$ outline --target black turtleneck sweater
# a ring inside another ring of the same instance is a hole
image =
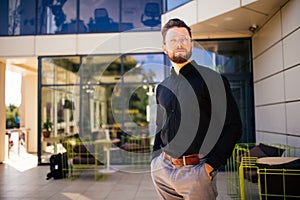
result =
[[[226,78],[215,72],[207,68],[198,65],[193,61],[180,69],[178,76],[172,67],[171,75],[158,85],[156,92],[156,98],[158,106],[156,123],[157,127],[153,150],[154,157],[160,154],[162,150],[173,157],[178,158],[184,155],[202,153],[203,147],[210,150],[204,153],[207,159],[206,162],[216,170],[230,157],[235,144],[242,134],[242,125],[239,111],[231,92],[230,86]],[[219,134],[210,134],[220,129]],[[205,145],[212,148],[205,147],[204,140],[209,142]],[[206,140],[208,136],[211,140]]]

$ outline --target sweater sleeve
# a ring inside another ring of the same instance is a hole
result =
[[[226,94],[227,104],[226,117],[223,129],[219,139],[215,145],[212,150],[208,155],[207,162],[210,165],[216,170],[223,164],[226,164],[226,160],[231,156],[233,150],[236,143],[240,138],[242,134],[242,123],[238,107],[232,94],[228,80],[223,76],[222,76],[225,88]]]

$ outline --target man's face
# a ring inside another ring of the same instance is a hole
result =
[[[191,56],[192,48],[192,44],[191,39],[188,32],[186,28],[180,27],[173,27],[167,31],[167,33],[165,37],[165,43],[163,44],[163,48],[164,52],[168,55],[169,59],[175,63],[183,63],[187,61]]]

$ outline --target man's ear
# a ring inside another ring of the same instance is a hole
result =
[[[163,44],[162,47],[163,50],[166,55],[167,55],[167,49],[165,44]]]

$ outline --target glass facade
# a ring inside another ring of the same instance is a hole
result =
[[[161,15],[164,11],[163,0],[103,0],[99,1],[89,0],[2,0],[0,10],[0,36],[27,35],[60,34],[94,33],[111,32],[160,30],[161,20]]]
[[[64,148],[53,139],[78,133],[81,138],[89,140],[103,135],[103,130],[109,130],[110,138],[121,138],[125,136],[147,136],[155,134],[155,117],[156,113],[155,86],[169,75],[170,68],[165,64],[168,60],[163,53],[142,53],[138,54],[108,55],[74,56],[62,57],[40,57],[39,90],[40,99],[39,106],[39,117],[40,127],[39,136],[40,140],[39,149],[39,163],[47,163],[51,154],[61,151]],[[242,142],[255,142],[254,124],[251,51],[251,39],[229,39],[227,40],[205,40],[195,41],[193,52],[193,59],[199,64],[218,71],[228,78],[235,98],[239,107],[244,126]],[[49,138],[44,136],[44,124],[51,121],[52,129]],[[117,161],[112,160],[112,164]]]
[[[42,0],[38,0],[37,19],[38,23],[37,24],[37,34],[48,34],[71,33],[77,33],[78,29],[81,30],[80,24],[77,20],[77,0],[52,0],[48,1]]]
[[[243,124],[243,134],[240,142],[255,142],[254,105],[253,85],[252,72],[252,68],[251,39],[225,39],[223,40],[202,40],[196,41],[193,56],[196,62],[201,65],[209,67],[221,73],[229,80],[233,94],[235,98],[239,108]]]
[[[155,104],[154,87],[163,80],[166,69],[164,62],[164,55],[160,53],[155,54],[146,54],[108,55],[56,57],[43,57],[39,58],[41,67],[40,82],[40,101],[39,105],[40,119],[40,130],[39,163],[47,163],[50,156],[54,153],[60,152],[63,148],[60,144],[56,144],[55,138],[59,138],[78,133],[82,139],[94,139],[101,136],[104,129],[110,129],[110,138],[120,138],[123,134],[136,136],[154,134],[154,128],[155,110],[151,105]],[[49,121],[52,125],[51,132],[49,136],[44,135],[45,130],[45,126]],[[113,131],[117,128],[123,131]]]
[[[36,0],[1,0],[0,15],[0,36],[7,35],[32,35],[36,34]]]

